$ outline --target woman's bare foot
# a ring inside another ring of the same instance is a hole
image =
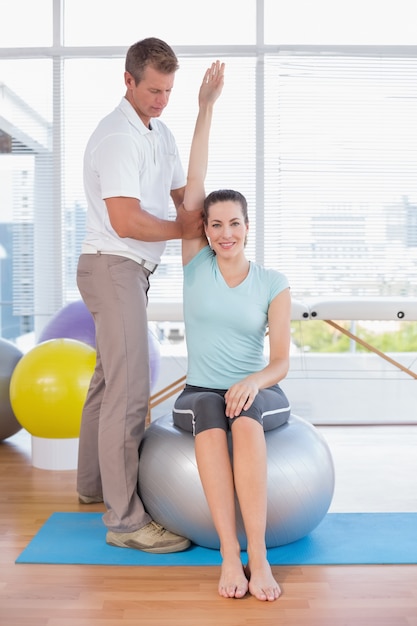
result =
[[[246,594],[248,590],[248,582],[241,562],[239,557],[224,559],[221,568],[221,574],[218,587],[219,595],[226,598],[243,598]]]
[[[273,576],[270,565],[266,559],[254,565],[247,565],[245,568],[245,573],[249,581],[249,592],[259,600],[264,601],[275,601],[281,594],[281,590],[277,582]]]

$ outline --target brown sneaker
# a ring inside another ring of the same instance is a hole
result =
[[[103,501],[103,497],[101,496],[86,496],[79,494],[78,497],[80,503],[83,504],[87,504],[85,505],[91,504],[102,503]]]
[[[151,553],[167,553],[183,551],[190,546],[190,541],[167,530],[155,522],[151,521],[139,530],[129,533],[119,533],[112,531],[108,531],[106,537],[106,542],[110,545],[121,547],[128,547]]]

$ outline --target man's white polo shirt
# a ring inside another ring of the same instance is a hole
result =
[[[165,248],[166,242],[146,242],[128,238],[120,238],[112,228],[104,200],[110,197],[131,197],[139,199],[142,207],[150,213],[162,219],[168,219],[170,191],[185,186],[186,179],[174,137],[166,125],[158,119],[151,119],[151,129],[146,127],[128,101],[123,97],[119,106],[101,121],[91,136],[86,147],[84,158],[84,187],[88,205],[85,243],[82,252],[100,251],[109,254],[117,254],[138,260],[143,259],[157,265]]]

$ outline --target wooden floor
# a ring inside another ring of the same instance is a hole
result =
[[[283,590],[283,596],[275,603],[262,603],[249,596],[241,600],[227,600],[217,596],[218,567],[138,567],[37,565],[15,564],[15,560],[51,513],[58,511],[100,511],[102,506],[82,507],[78,504],[75,491],[75,471],[58,472],[36,469],[31,466],[30,439],[24,430],[0,444],[0,622],[1,626],[267,626],[417,626],[417,566],[333,566],[275,567],[274,572]],[[350,427],[320,427],[332,450],[336,469],[336,489],[331,511],[417,511],[417,426]]]

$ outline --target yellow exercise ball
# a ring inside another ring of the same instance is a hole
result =
[[[96,361],[96,350],[86,343],[76,340],[63,338],[46,341],[36,346],[21,357],[12,374],[10,382],[10,400],[16,419],[31,435],[42,438],[63,439],[79,437],[82,410]]]

